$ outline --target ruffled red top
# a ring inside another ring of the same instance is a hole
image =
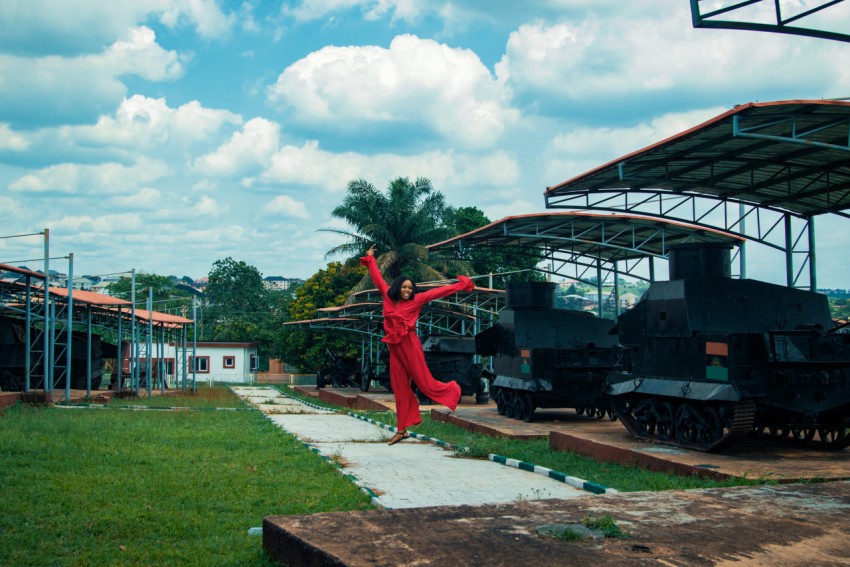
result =
[[[412,300],[400,300],[396,302],[389,298],[387,294],[389,287],[381,275],[373,255],[360,258],[360,264],[367,267],[372,279],[383,298],[383,315],[385,336],[381,341],[392,344],[397,344],[409,333],[414,331],[416,323],[422,307],[427,302],[450,295],[459,291],[472,291],[474,284],[467,276],[457,275],[458,283],[439,287],[422,292],[417,292]]]

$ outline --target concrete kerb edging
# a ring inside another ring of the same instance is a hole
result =
[[[493,454],[489,454],[488,459],[493,462],[549,477],[549,478],[569,485],[575,488],[597,494],[609,494],[618,493],[619,491],[605,486],[561,473],[548,468]],[[464,450],[465,448],[414,432],[409,432],[410,437],[432,443],[449,450]],[[383,423],[351,412],[346,412],[350,416],[374,424],[391,431],[398,432],[396,428]]]
[[[552,479],[572,486],[578,489],[590,492],[596,494],[612,494],[620,492],[615,489],[609,488],[602,485],[564,474],[544,467],[505,457],[493,454],[489,454],[487,458],[491,461],[523,470],[547,476]]]
[[[256,409],[252,407],[240,408],[218,407],[190,407],[168,406],[139,406],[121,405],[119,406],[104,404],[78,403],[62,403],[54,403],[54,407],[65,408],[75,408],[88,409],[92,408],[105,409],[125,409],[141,411],[154,410],[187,411],[252,411]]]

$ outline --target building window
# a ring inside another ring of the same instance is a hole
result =
[[[250,357],[250,371],[254,372],[258,370],[259,366],[259,357],[255,354],[251,354]]]
[[[228,369],[234,369],[235,367],[235,356],[224,356],[223,359],[223,368]]]
[[[209,373],[209,356],[203,357],[190,357],[189,362],[190,367],[191,369],[194,363],[195,373]]]

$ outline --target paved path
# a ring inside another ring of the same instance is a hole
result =
[[[589,493],[539,474],[505,466],[486,460],[453,457],[453,453],[428,442],[409,439],[392,446],[387,445],[391,432],[376,425],[347,415],[315,408],[288,397],[271,387],[232,387],[236,395],[264,412],[274,423],[343,466],[343,471],[354,476],[359,484],[376,495],[374,502],[386,508],[413,508],[430,506],[491,504],[551,498],[572,499]]]

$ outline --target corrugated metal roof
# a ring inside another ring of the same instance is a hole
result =
[[[129,306],[130,302],[125,300],[94,292],[74,289],[72,296],[74,302],[84,303],[92,305],[103,306]],[[59,297],[68,298],[68,288],[50,287],[50,293]]]
[[[695,127],[549,188],[544,193],[548,207],[559,207],[559,197],[618,189],[664,191],[676,194],[691,195],[744,203],[803,217],[828,213],[843,214],[850,206],[850,101],[791,100],[741,105]],[[576,208],[564,201],[565,208]]]
[[[611,262],[654,256],[665,257],[669,245],[687,242],[724,242],[737,245],[744,241],[741,237],[717,230],[682,223],[632,215],[563,212],[559,213],[542,213],[507,217],[470,232],[445,241],[427,246],[429,253],[441,256],[458,252],[462,258],[464,252],[474,247],[485,247],[493,251],[537,252],[557,250],[565,252],[572,256],[585,256]]]

